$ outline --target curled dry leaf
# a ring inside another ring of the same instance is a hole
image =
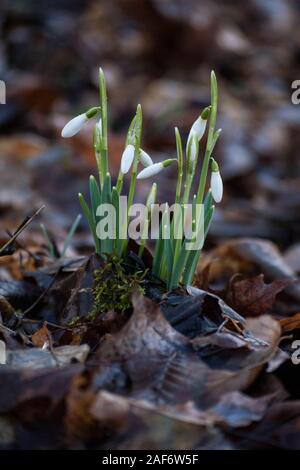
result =
[[[260,275],[241,280],[233,281],[230,286],[230,290],[227,295],[229,300],[230,305],[244,316],[248,316],[252,317],[262,315],[268,312],[275,302],[276,295],[294,282],[292,279],[279,279],[267,284],[264,281],[264,275],[260,273]]]
[[[232,275],[237,273],[248,274],[258,274],[263,273],[267,279],[271,281],[280,280],[291,280],[292,284],[286,287],[286,292],[297,301],[300,301],[300,287],[295,274],[283,258],[275,244],[269,241],[255,238],[242,238],[225,243],[214,250],[206,257],[205,261],[200,263],[198,268],[202,269],[210,264],[209,276],[211,281],[213,281],[224,278],[230,279]]]
[[[50,333],[47,327],[47,323],[45,322],[43,326],[37,331],[33,334],[31,339],[34,346],[39,347],[37,348],[42,348],[47,341],[49,341],[49,337]]]
[[[192,340],[192,344],[194,349],[205,363],[215,369],[225,369],[238,372],[243,376],[254,379],[262,369],[263,365],[273,360],[275,354],[279,354],[278,346],[281,331],[279,323],[270,316],[265,315],[254,319],[247,320],[243,333],[239,334],[234,331],[227,330],[226,327],[210,335],[200,336]],[[286,355],[277,362],[277,367],[286,359]]]
[[[243,318],[223,301],[220,297],[210,293],[191,286],[187,288],[189,296],[179,296],[172,299],[168,299],[161,303],[161,307],[167,319],[176,330],[190,338],[205,334],[214,332],[226,322],[227,326],[237,331],[242,331],[244,327],[245,322]]]

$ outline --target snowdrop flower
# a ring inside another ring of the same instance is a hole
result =
[[[154,165],[149,166],[144,169],[137,175],[137,179],[145,179],[157,174],[170,165],[174,161],[178,161],[175,159],[167,159],[165,161],[153,164]]]
[[[195,135],[199,142],[200,141],[204,134],[206,127],[206,126],[210,111],[210,106],[206,108],[202,111],[202,112],[198,119],[194,122],[190,130],[187,142],[187,149],[189,148],[190,140]]]
[[[85,113],[83,113],[75,117],[68,122],[64,127],[61,132],[61,137],[66,138],[72,137],[77,134],[88,121],[90,119],[97,113],[99,109],[98,107],[95,107],[90,109]]]
[[[148,153],[147,154],[144,150],[140,149],[140,160],[143,166],[146,167],[153,165],[153,161],[152,160]]]
[[[121,162],[121,170],[122,174],[126,174],[130,169],[132,165],[134,158],[135,148],[132,144],[128,144],[130,145],[127,145],[122,155]]]
[[[210,185],[212,193],[212,196],[216,203],[217,203],[221,202],[223,194],[223,184],[219,169],[217,162],[213,159],[212,158],[211,169],[211,181]]]

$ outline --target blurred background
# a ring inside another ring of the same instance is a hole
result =
[[[117,174],[127,128],[138,103],[142,104],[144,115],[143,148],[156,160],[174,156],[175,148],[174,127],[178,125],[185,140],[190,127],[203,108],[209,104],[209,78],[211,69],[215,70],[219,84],[219,111],[217,125],[223,130],[215,151],[225,183],[225,197],[217,209],[206,247],[210,247],[230,238],[244,236],[261,237],[275,241],[283,250],[297,248],[300,232],[300,135],[299,131],[300,107],[291,103],[291,83],[300,77],[300,2],[296,0],[250,0],[246,1],[198,0],[2,0],[0,10],[0,79],[6,82],[6,104],[0,107],[0,242],[6,240],[5,229],[13,229],[29,214],[45,203],[46,208],[40,218],[59,242],[80,210],[77,198],[78,191],[87,192],[87,176],[95,171],[92,147],[92,129],[88,127],[73,139],[63,140],[59,133],[68,119],[98,103],[98,66],[103,66],[108,87],[110,131],[109,140],[111,172]],[[159,202],[172,201],[175,187],[176,169],[170,168],[157,177]],[[83,220],[73,246],[83,253],[93,245]],[[26,243],[40,242],[37,224],[23,234]],[[152,181],[138,183],[137,197],[141,202],[145,198]]]

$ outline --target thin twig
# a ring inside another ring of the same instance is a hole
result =
[[[21,225],[16,231],[13,235],[0,249],[0,254],[9,246],[14,242],[21,233],[33,220],[45,207],[43,204],[32,216],[31,216],[24,220],[27,220],[23,223]]]
[[[70,331],[74,331],[72,329],[66,326],[60,325],[47,321],[46,320],[46,324],[54,328]],[[36,324],[39,323],[45,323],[45,321],[41,319],[36,319],[22,318],[22,322],[23,321],[26,323]]]
[[[17,334],[18,333],[14,331],[4,325],[0,323],[0,331],[1,329],[3,330],[10,334],[14,335],[15,337]]]

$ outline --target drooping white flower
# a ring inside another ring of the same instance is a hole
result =
[[[66,138],[72,137],[77,134],[88,121],[88,118],[85,113],[83,113],[70,120],[64,127],[61,132],[61,137]]]
[[[95,107],[90,109],[85,113],[83,113],[75,117],[68,122],[64,127],[61,132],[61,137],[66,138],[72,137],[77,134],[88,121],[90,119],[98,112],[99,108]]]
[[[132,165],[134,158],[135,148],[132,144],[128,144],[130,145],[127,145],[122,155],[121,162],[121,170],[122,174],[126,174],[130,169]]]
[[[187,142],[187,149],[189,148],[190,140],[193,136],[196,136],[199,142],[203,136],[205,132],[206,126],[210,111],[210,107],[208,107],[203,110],[201,114],[198,118],[193,124],[190,130]]]
[[[137,175],[137,179],[145,179],[155,175],[156,174],[160,173],[164,168],[169,166],[173,161],[178,161],[175,159],[168,159],[162,162],[156,163],[144,169]]]
[[[152,160],[148,153],[147,154],[144,150],[140,149],[140,160],[143,166],[146,167],[153,165],[153,161]]]
[[[216,161],[212,159],[211,172],[211,180],[210,185],[212,193],[212,196],[215,202],[217,203],[221,202],[223,194],[223,184],[218,165]]]

